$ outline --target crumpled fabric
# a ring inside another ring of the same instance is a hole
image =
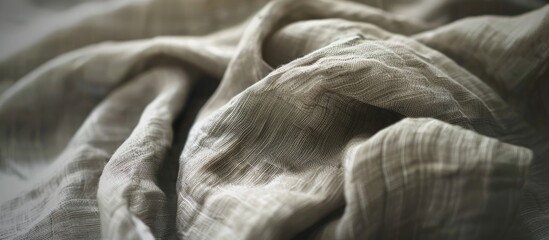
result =
[[[549,7],[538,1],[367,1],[355,2],[324,0],[278,1],[113,0],[46,4],[12,0],[4,2],[1,30],[10,34],[0,37],[0,239],[514,239],[547,239],[549,232]],[[10,13],[8,7],[23,9],[20,14]]]

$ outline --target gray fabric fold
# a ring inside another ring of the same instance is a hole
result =
[[[546,239],[549,234],[549,135],[548,72],[549,46],[549,8],[538,1],[362,1],[354,2],[326,0],[276,1],[114,0],[86,2],[81,4],[37,5],[31,2],[16,6],[27,9],[30,15],[19,27],[16,14],[4,15],[1,31],[11,35],[0,37],[0,239],[453,239]],[[509,16],[476,16],[488,14],[513,15]]]

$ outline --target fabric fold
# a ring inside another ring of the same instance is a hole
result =
[[[77,5],[56,17],[43,16],[41,24],[17,29],[0,48],[0,239],[432,239],[544,239],[549,233],[549,139],[547,133],[547,68],[549,49],[547,32],[549,8],[534,0],[524,3],[504,1],[394,1],[277,0],[273,1],[115,0]],[[469,16],[498,12],[517,16]]]

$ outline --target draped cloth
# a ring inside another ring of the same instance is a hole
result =
[[[152,0],[125,0],[40,3],[8,0],[2,3],[0,65],[0,239],[458,239],[548,239],[549,226],[549,7],[537,1],[364,1],[356,2],[321,0],[290,1]]]

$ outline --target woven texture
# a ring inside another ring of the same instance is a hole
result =
[[[324,0],[284,1],[113,0],[76,3],[24,4],[8,0],[4,8],[0,54],[0,239],[509,239],[549,239],[549,7],[537,1],[365,1],[355,2]],[[21,17],[6,10],[11,5],[25,10]]]

